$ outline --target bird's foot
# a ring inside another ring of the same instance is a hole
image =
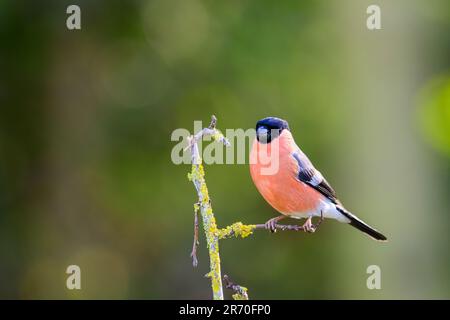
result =
[[[302,228],[303,226],[304,231],[310,233],[314,233],[318,228],[323,221],[324,219],[323,214],[321,211],[321,216],[317,223],[315,224],[312,223],[312,217],[309,217],[303,225]]]
[[[286,217],[284,216],[277,216],[279,217],[275,217],[269,220],[265,223],[265,228],[271,232],[273,233],[276,232],[277,228],[277,222],[282,219]]]
[[[312,224],[312,217],[308,217],[306,221],[302,226],[305,232],[312,233],[314,233],[316,230],[316,226]]]

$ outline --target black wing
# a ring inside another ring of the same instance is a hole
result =
[[[339,201],[334,190],[318,170],[315,169],[308,158],[299,150],[292,154],[294,158],[297,162],[299,166],[298,179],[303,182],[315,189],[334,203],[338,205]]]

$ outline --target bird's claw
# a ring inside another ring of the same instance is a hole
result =
[[[303,225],[302,228],[303,226],[304,231],[310,233],[314,233],[318,228],[323,221],[324,220],[323,213],[321,210],[321,214],[320,218],[316,224],[313,224],[312,221],[312,217],[309,217]]]
[[[275,233],[277,231],[276,227],[278,219],[277,218],[273,218],[269,220],[265,223],[265,228],[271,232],[271,233]]]
[[[312,217],[309,217],[303,225],[302,228],[303,226],[304,231],[309,233],[313,233],[315,232],[317,227],[316,226],[312,224]]]

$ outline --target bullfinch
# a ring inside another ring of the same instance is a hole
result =
[[[338,199],[335,192],[319,171],[315,169],[311,162],[296,144],[292,135],[287,121],[273,117],[269,117],[256,122],[256,138],[253,143],[250,155],[250,171],[252,179],[256,187],[266,201],[276,210],[282,214],[266,222],[266,228],[275,232],[277,222],[287,217],[299,219],[304,217],[307,221],[302,225],[305,231],[314,232],[316,227],[312,222],[312,217],[331,218],[343,223],[347,223],[378,241],[387,241],[386,237],[378,231],[364,222],[346,209]]]

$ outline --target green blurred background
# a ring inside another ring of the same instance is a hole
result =
[[[174,128],[193,129],[193,120],[208,122],[211,114],[217,115],[219,128],[253,128],[257,120],[269,115],[287,118],[297,142],[332,184],[347,207],[391,238],[387,244],[376,243],[347,226],[328,220],[316,234],[260,232],[246,239],[221,241],[222,270],[236,282],[248,287],[252,299],[359,298],[450,298],[450,195],[450,3],[446,0],[375,1],[381,8],[382,30],[370,31],[366,28],[366,9],[373,1],[166,0],[148,1],[30,1],[0,0],[0,298],[77,298],[210,299],[206,242],[201,238],[198,269],[193,269],[189,255],[192,244],[194,189],[186,177],[190,165],[173,165],[169,154],[176,143],[169,140]],[[276,215],[253,187],[247,165],[206,165],[207,181],[219,226],[224,226],[236,221],[259,224]],[[82,267],[82,290],[67,291],[65,270],[70,263]],[[66,7],[78,3],[82,13],[82,30],[69,32],[66,27]],[[382,274],[382,290],[366,289],[366,267],[379,264]]]

